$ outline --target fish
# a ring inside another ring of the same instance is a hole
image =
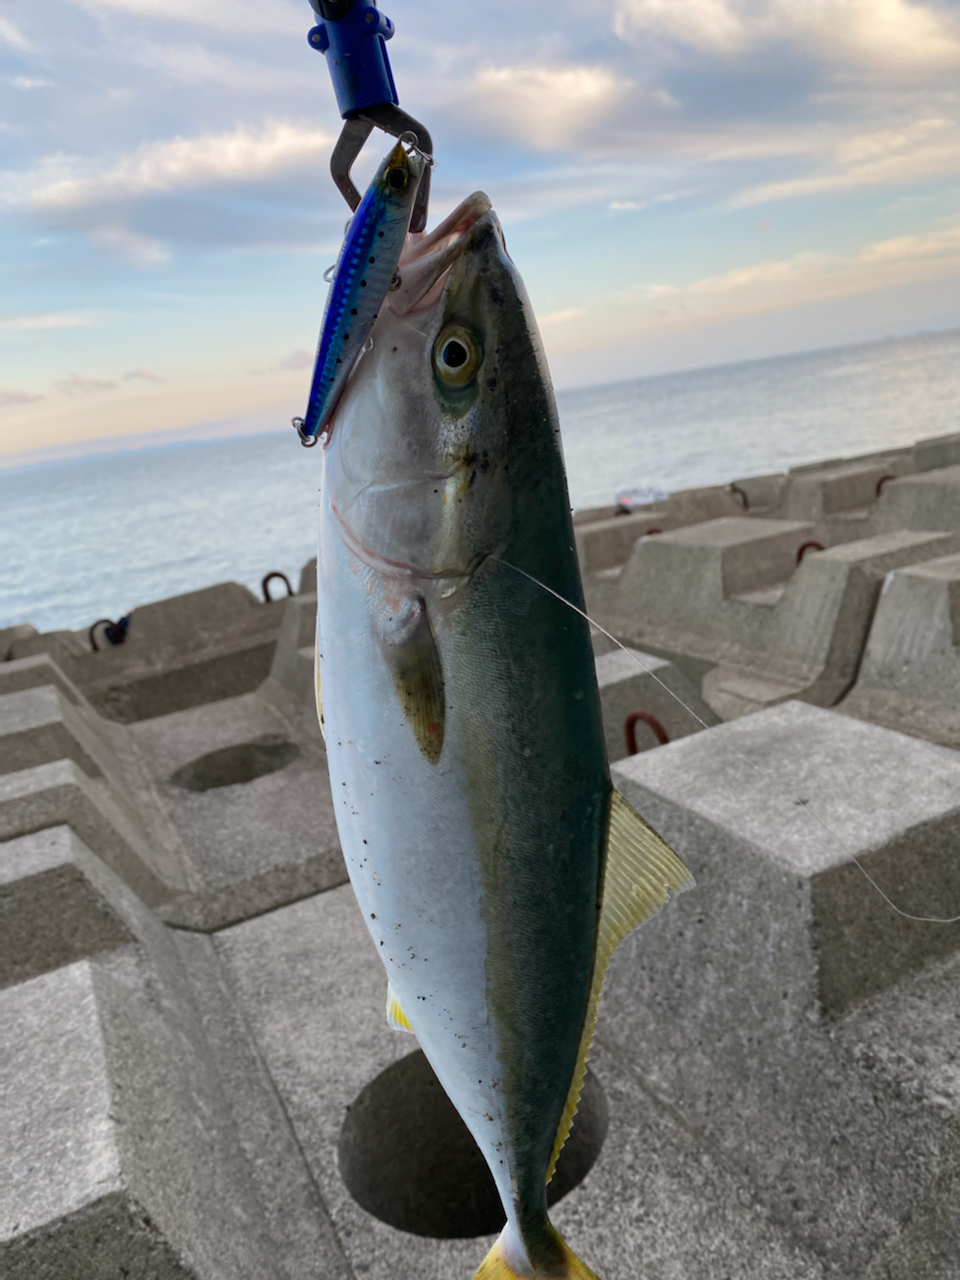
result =
[[[594,1275],[549,1222],[545,1189],[575,1116],[605,971],[616,944],[692,880],[681,860],[613,787],[607,762],[592,647],[584,610],[554,395],[531,306],[488,198],[476,192],[430,234],[409,237],[400,262],[402,286],[388,297],[324,436],[318,573],[317,695],[342,850],[360,909],[387,976],[387,1016],[394,1027],[411,1030],[490,1167],[507,1220],[474,1280],[581,1280]]]
[[[398,143],[381,163],[348,225],[334,271],[322,321],[307,408],[303,417],[292,420],[304,444],[313,444],[333,410],[388,291],[395,280],[398,262],[403,250],[417,194],[426,163],[422,154]]]

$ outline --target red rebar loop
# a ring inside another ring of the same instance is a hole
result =
[[[651,729],[657,738],[660,745],[667,745],[670,740],[669,735],[659,719],[645,710],[637,710],[629,714],[626,718],[624,729],[627,749],[629,755],[637,754],[638,750],[636,736],[636,726],[638,722],[643,722]]]

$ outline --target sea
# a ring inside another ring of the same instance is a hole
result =
[[[320,451],[306,452],[289,431],[0,469],[0,628],[29,620],[40,630],[85,628],[101,617],[117,618],[138,605],[226,580],[242,582],[258,594],[265,573],[282,570],[296,586],[301,566],[315,553]],[[620,490],[675,490],[777,471],[822,459],[853,455],[960,430],[960,335],[956,330],[663,375],[558,393],[558,403],[572,504],[578,509],[610,503]]]

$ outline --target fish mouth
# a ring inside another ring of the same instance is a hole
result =
[[[427,309],[435,303],[441,295],[450,269],[455,260],[469,248],[476,236],[479,223],[492,220],[499,227],[489,199],[483,192],[476,192],[469,196],[431,232],[409,235],[397,266],[401,283],[388,297],[389,308],[399,315],[410,315]]]

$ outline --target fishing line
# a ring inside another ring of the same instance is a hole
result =
[[[608,631],[572,602],[525,570],[491,554],[488,558],[514,571],[545,591],[579,615],[610,640],[633,660],[704,729],[713,727],[704,722],[643,660],[640,653],[627,647]],[[855,855],[851,853],[850,858],[873,888],[892,910],[905,919],[916,922],[934,924],[954,924],[960,922],[960,915],[949,918],[942,918],[913,915],[900,908],[877,883]],[[807,802],[801,806],[821,827],[829,839],[843,848],[844,840],[830,829],[817,812]],[[741,760],[762,778],[765,772],[735,747],[725,742],[721,746],[725,751]]]

